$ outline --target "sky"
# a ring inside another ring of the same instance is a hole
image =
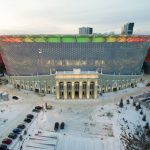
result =
[[[134,34],[143,34],[150,35],[150,0],[0,0],[0,34],[78,34],[78,28],[84,26],[93,27],[95,33],[105,33],[114,32],[117,34],[119,34],[124,23],[130,22],[134,22],[135,24],[134,30]]]

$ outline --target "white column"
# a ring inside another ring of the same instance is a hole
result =
[[[60,97],[59,85],[59,81],[56,81],[56,99],[59,99]]]
[[[72,82],[72,99],[74,99],[75,92],[74,89],[74,82]]]
[[[79,99],[82,99],[82,81],[80,81],[79,84]]]
[[[90,96],[90,81],[87,81],[87,87],[86,96],[88,100]]]
[[[67,83],[68,82],[64,81],[64,99],[67,99]]]

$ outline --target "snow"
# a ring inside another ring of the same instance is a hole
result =
[[[142,121],[143,115],[140,115],[140,110],[136,111],[134,106],[132,104],[133,100],[128,98],[131,96],[138,95],[141,93],[147,92],[149,88],[144,86],[143,84],[137,87],[123,90],[113,93],[107,93],[103,94],[103,96],[96,100],[59,100],[55,100],[54,96],[50,95],[46,95],[45,97],[40,97],[32,92],[23,90],[19,91],[13,88],[9,85],[0,87],[0,91],[7,92],[9,95],[9,101],[0,100],[0,140],[8,136],[8,135],[17,125],[22,123],[26,115],[30,113],[34,114],[35,117],[31,123],[25,123],[27,132],[27,135],[24,135],[24,130],[22,131],[23,139],[21,142],[18,137],[9,147],[14,150],[19,150],[21,145],[23,150],[38,150],[42,149],[53,150],[122,150],[124,149],[120,140],[120,135],[124,129],[129,133],[133,133],[135,129],[135,126],[140,125],[143,127],[148,121],[150,124],[150,112],[143,104],[142,106],[143,114],[147,114],[146,115],[147,122]],[[45,102],[53,106],[53,110],[43,110],[39,113],[33,113],[32,110],[34,106],[39,105],[44,106]],[[60,122],[58,123],[65,122],[65,129],[59,129],[56,133],[54,130],[54,126],[55,122]],[[118,104],[122,97],[124,101],[124,107],[120,108],[117,104]],[[19,97],[19,100],[13,100],[11,96],[15,95]],[[130,99],[130,104],[126,104],[126,99]]]

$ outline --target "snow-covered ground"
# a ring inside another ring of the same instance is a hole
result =
[[[134,106],[132,104],[132,99],[130,99],[130,104],[126,104],[126,100],[132,95],[137,95],[146,91],[150,90],[147,86],[146,88],[142,83],[135,88],[131,88],[120,91],[113,93],[107,93],[100,97],[96,100],[55,100],[54,96],[47,95],[43,97],[40,97],[32,92],[22,90],[20,91],[12,88],[12,86],[8,85],[0,87],[0,91],[3,91],[9,93],[9,101],[0,100],[0,141],[8,136],[8,135],[18,124],[22,123],[26,115],[32,112],[32,109],[37,105],[44,105],[46,101],[47,103],[53,106],[53,110],[45,110],[38,113],[33,113],[35,116],[34,120],[29,124],[26,124],[27,135],[23,135],[24,131],[22,133],[24,139],[20,142],[18,137],[9,147],[10,149],[17,150],[22,146],[22,150],[39,150],[43,149],[52,150],[123,150],[122,144],[120,140],[120,134],[123,130],[127,130],[132,133],[134,131],[135,125],[141,125],[142,127],[147,123],[142,120],[143,115],[140,115],[140,110],[136,111]],[[60,129],[56,132],[54,130],[54,126],[55,122],[64,122],[65,126],[64,130]],[[143,113],[147,115],[146,121],[150,123],[150,111],[143,106],[142,105]],[[124,106],[125,107],[121,108],[117,105],[122,97],[124,101]],[[15,95],[19,97],[19,100],[13,100],[11,96]]]
[[[67,106],[60,109],[55,108],[51,110],[43,111],[39,113],[37,119],[35,119],[28,132],[28,135],[24,138],[25,140],[23,146],[24,150],[42,149],[71,150],[69,149],[76,150],[124,150],[120,140],[120,133],[125,130],[128,130],[131,134],[134,130],[136,125],[141,125],[142,127],[147,123],[141,120],[143,115],[140,115],[140,110],[138,111],[135,110],[135,106],[132,105],[132,101],[130,98],[130,104],[126,104],[124,101],[124,106],[125,107],[121,108],[114,104],[112,104],[101,106],[95,106],[95,109],[90,109],[90,105],[83,109],[82,110],[83,105],[76,107],[75,108],[67,105]],[[58,132],[54,132],[54,122],[65,122],[65,129],[59,129]],[[142,108],[143,112],[147,117],[147,122],[150,122],[150,112],[143,105]],[[19,144],[14,148],[17,150],[20,145],[23,144]],[[87,112],[89,108],[89,113]],[[27,136],[30,134],[32,136]]]

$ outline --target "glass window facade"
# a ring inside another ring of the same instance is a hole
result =
[[[40,42],[40,41],[44,39],[35,39],[39,42],[23,42],[9,43],[1,42],[0,44],[2,55],[7,71],[8,75],[46,75],[50,73],[50,71],[66,71],[73,70],[73,68],[81,68],[81,70],[86,71],[102,70],[106,74],[140,74],[141,70],[147,51],[148,43],[144,42],[131,42],[127,43],[127,42],[122,43],[116,42],[102,42],[98,43],[94,42],[80,43],[56,43]],[[107,40],[111,41],[115,39],[112,38]],[[59,40],[53,39],[51,38],[51,40]],[[94,40],[100,40],[99,38]]]

